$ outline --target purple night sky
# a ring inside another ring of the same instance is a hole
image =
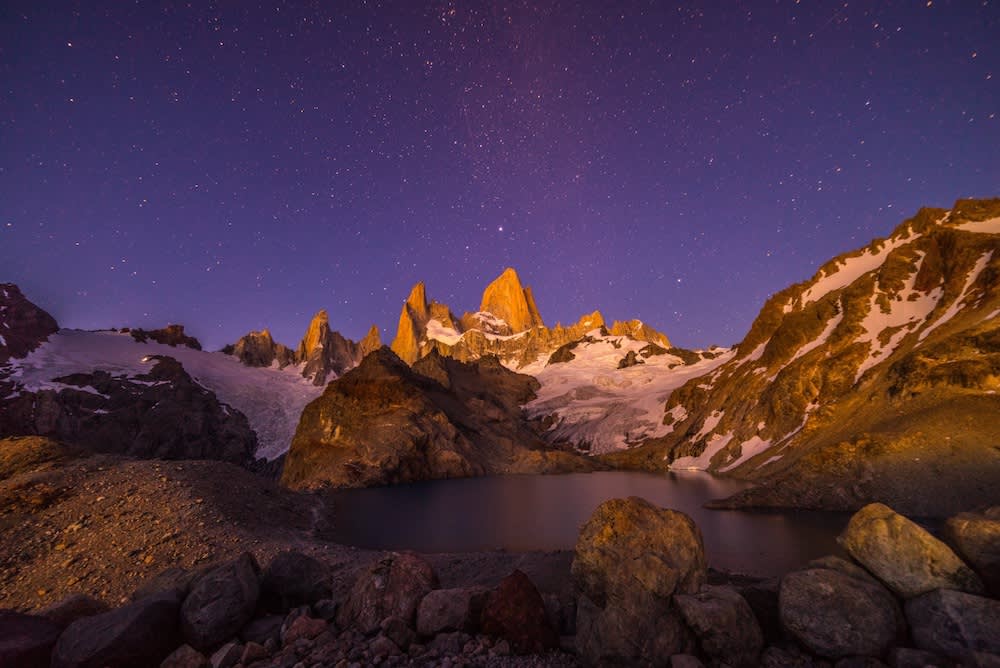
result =
[[[180,321],[210,349],[267,325],[279,340],[294,347],[315,310],[327,308],[333,327],[356,339],[374,322],[391,341],[402,301],[415,281],[425,280],[429,296],[459,312],[476,309],[485,284],[511,264],[533,288],[545,323],[569,322],[598,307],[608,319],[639,317],[688,347],[738,342],[769,294],[808,277],[827,259],[884,235],[923,205],[949,207],[956,198],[1000,196],[1000,4],[988,1],[827,2],[782,0],[733,2],[376,2],[59,2],[8,0],[0,12],[0,281],[18,282],[27,295],[68,327],[157,326]]]

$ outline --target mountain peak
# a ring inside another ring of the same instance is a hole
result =
[[[490,313],[507,322],[513,333],[518,333],[534,327],[544,326],[531,290],[522,286],[517,272],[509,267],[484,290],[480,311]]]

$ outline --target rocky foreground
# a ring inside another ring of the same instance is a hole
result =
[[[606,501],[583,527],[574,553],[424,555],[362,551],[324,541],[324,495],[288,491],[228,463],[139,461],[75,452],[41,439],[11,439],[0,451],[0,520],[0,666],[236,666],[256,668],[383,665],[444,666],[991,666],[1000,659],[1000,508],[956,516],[947,523],[943,542],[884,505],[873,504],[856,513],[840,540],[850,558],[826,557],[773,581],[710,577],[700,531],[688,517],[635,498]]]

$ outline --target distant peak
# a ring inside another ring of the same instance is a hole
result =
[[[501,275],[488,285],[484,292],[480,308],[480,312],[488,312],[507,322],[515,333],[539,326],[544,326],[530,288],[523,288],[517,273],[513,268],[507,267]]]

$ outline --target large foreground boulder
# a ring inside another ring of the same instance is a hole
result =
[[[282,551],[274,557],[265,571],[261,580],[261,602],[271,612],[281,612],[303,605],[311,605],[321,600],[330,598],[331,592],[328,570],[320,561],[299,552],[291,551]]]
[[[521,571],[515,570],[512,574],[504,578],[494,590],[490,592],[482,612],[481,623],[482,632],[491,636],[507,640],[514,652],[519,654],[540,653],[558,646],[559,639],[557,633],[549,623],[543,599],[531,580]]]
[[[577,650],[584,662],[593,665],[663,665],[671,656],[691,649],[693,642],[672,602],[674,593],[696,594],[705,581],[707,573],[702,537],[695,523],[683,513],[659,508],[638,497],[610,500],[599,506],[582,530],[576,546],[571,572],[579,595],[577,607]]]
[[[952,590],[939,589],[907,601],[905,611],[915,643],[922,649],[947,655],[956,658],[961,658],[972,652],[984,652],[1000,654],[1000,601]]]
[[[416,620],[416,631],[422,636],[430,637],[443,632],[463,631],[469,633],[477,631],[482,612],[488,593],[486,589],[475,587],[463,588],[440,589],[429,592],[421,601],[418,608]]]
[[[704,653],[714,660],[735,668],[751,668],[758,665],[759,656],[763,646],[763,633],[747,601],[737,592],[729,587],[715,586],[704,586],[699,593],[692,595],[675,595],[674,600],[688,626],[694,631]]]
[[[853,516],[839,540],[849,554],[899,596],[906,599],[940,588],[955,589],[980,594],[984,589],[980,579],[947,545],[910,520],[882,504],[876,503],[864,507]]]
[[[63,632],[55,646],[51,664],[53,668],[132,668],[136,666],[158,665],[178,644],[177,618],[180,601],[176,591],[168,591],[148,597],[105,613],[80,619],[73,623]]]
[[[840,658],[855,656],[880,657],[890,646],[898,635],[901,616],[898,605],[890,592],[870,578],[831,568],[814,567],[790,573],[782,579],[779,595],[779,607],[782,624],[789,633],[811,651],[823,657]]]
[[[430,564],[412,553],[394,553],[376,562],[359,576],[337,614],[337,624],[342,628],[353,627],[365,633],[372,633],[379,630],[381,621],[388,617],[399,617],[412,627],[414,623],[418,606],[426,594],[439,587],[438,578]]]
[[[239,558],[207,572],[194,583],[182,606],[180,618],[184,640],[193,647],[203,652],[211,651],[234,636],[253,616],[259,596],[259,568],[252,554],[244,553]]]
[[[5,610],[0,612],[0,666],[16,666],[20,668],[48,668],[53,647],[58,639],[61,629],[59,625],[43,617],[28,615]]]
[[[1000,598],[1000,505],[978,512],[962,513],[947,520],[944,529],[944,538],[956,551],[982,578],[987,589],[992,596]]]

